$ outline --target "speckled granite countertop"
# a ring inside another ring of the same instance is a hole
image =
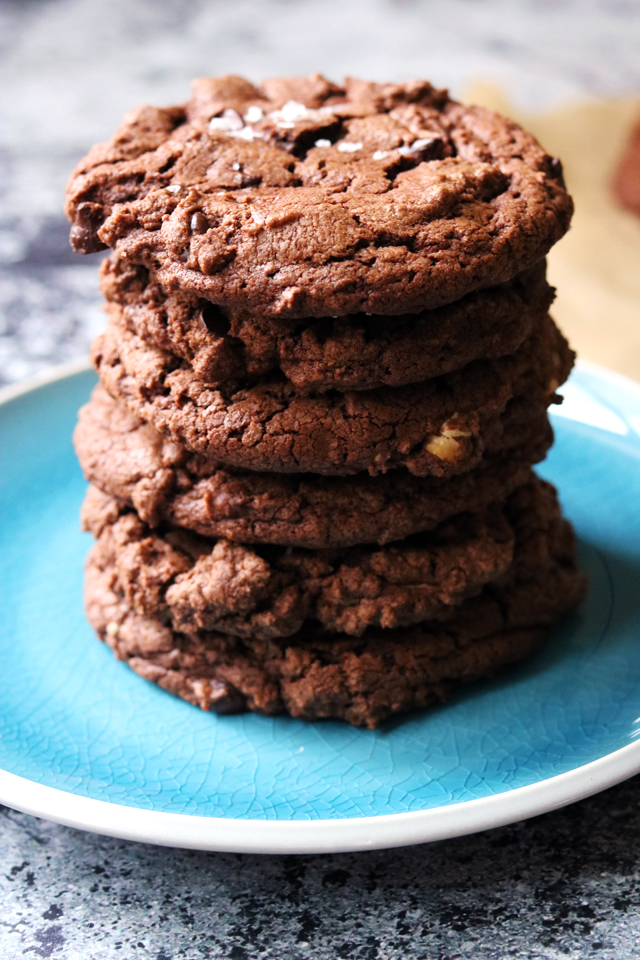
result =
[[[96,258],[78,259],[67,247],[67,225],[60,213],[64,183],[70,169],[91,143],[109,135],[125,110],[135,102],[177,102],[184,98],[190,77],[207,73],[242,72],[253,78],[280,73],[324,72],[338,78],[346,72],[378,79],[426,75],[460,94],[474,78],[500,82],[521,106],[539,107],[591,94],[616,95],[640,90],[640,4],[635,0],[395,0],[165,0],[111,0],[109,4],[83,0],[0,0],[0,141],[0,384],[18,380],[83,354],[102,321],[96,278]],[[84,834],[5,809],[0,818],[0,956],[83,960],[305,958],[340,960],[559,958],[599,957],[618,960],[640,958],[640,777],[596,797],[529,822],[471,837],[397,851],[336,856],[264,857],[203,854],[157,848]]]
[[[638,779],[576,805],[537,819],[466,838],[394,851],[328,856],[283,857],[196,853],[141,845],[83,834],[9,811],[0,821],[0,854],[3,865],[3,906],[0,918],[0,953],[3,958],[42,957],[90,960],[148,958],[152,960],[252,960],[257,957],[278,960],[533,960],[544,958],[628,960],[640,956],[640,783]]]

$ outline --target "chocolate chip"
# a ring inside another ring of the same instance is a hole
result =
[[[238,689],[228,682],[213,679],[209,681],[211,690],[210,697],[210,710],[219,714],[227,714],[241,712],[246,710],[246,698]]]
[[[219,306],[207,300],[201,300],[201,315],[200,319],[201,323],[210,334],[220,338],[225,337],[228,333],[230,328],[230,324],[227,318]]]
[[[558,182],[563,189],[566,187],[563,172],[562,164],[559,158],[555,157],[551,159],[549,165],[551,174]]]
[[[199,234],[205,233],[209,227],[206,217],[199,211],[196,211],[192,216],[190,222],[190,228],[192,233]]]
[[[101,205],[89,202],[85,202],[78,205],[76,211],[73,225],[70,232],[70,242],[73,249],[84,254],[93,253],[105,249],[106,245],[100,239],[97,232],[104,218],[104,212]]]

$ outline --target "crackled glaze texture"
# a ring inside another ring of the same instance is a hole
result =
[[[563,416],[555,419],[558,442],[541,473],[558,485],[567,515],[575,523],[592,586],[582,610],[563,624],[554,642],[529,664],[458,695],[449,706],[390,724],[375,732],[353,730],[331,722],[310,725],[287,718],[223,717],[202,713],[141,681],[90,636],[80,601],[83,560],[88,540],[77,531],[77,510],[84,486],[69,440],[76,409],[94,382],[93,374],[81,374],[16,399],[3,408],[1,443],[16,455],[2,464],[2,608],[5,613],[3,660],[0,767],[35,781],[87,796],[151,810],[223,817],[279,820],[353,817],[421,810],[500,793],[562,773],[632,742],[639,731],[640,659],[637,653],[637,583],[640,570],[640,524],[635,501],[640,479],[640,395],[582,369],[569,382]]]

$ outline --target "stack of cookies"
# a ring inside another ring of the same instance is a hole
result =
[[[238,77],[197,80],[184,107],[135,109],[109,143],[94,147],[74,172],[67,194],[72,246],[83,254],[112,247],[101,273],[109,324],[92,349],[100,384],[81,414],[74,441],[90,487],[83,511],[84,524],[96,537],[85,574],[87,615],[100,637],[139,674],[205,710],[283,712],[308,720],[330,717],[373,728],[390,715],[442,701],[454,687],[532,654],[555,623],[581,600],[585,582],[576,567],[572,529],[561,516],[555,491],[531,471],[553,441],[547,411],[573,364],[573,354],[548,313],[554,293],[546,282],[544,256],[567,229],[573,209],[557,162],[515,123],[482,108],[462,106],[426,82],[382,85],[349,79],[340,87],[317,76],[266,81],[258,88]]]

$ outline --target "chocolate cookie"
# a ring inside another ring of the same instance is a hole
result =
[[[553,299],[553,289],[546,283],[544,261],[504,285],[472,293],[453,304],[416,314],[393,317],[360,315],[321,319],[249,314],[236,309],[226,315],[220,308],[190,292],[176,289],[166,293],[146,268],[114,256],[102,263],[102,289],[106,299],[121,306],[122,322],[148,344],[186,359],[200,380],[217,384],[231,378],[266,376],[279,368],[298,390],[359,390],[416,383],[460,368],[473,360],[499,357],[516,351],[541,315],[546,313]]]
[[[527,657],[542,641],[548,629],[581,600],[586,582],[576,568],[573,536],[569,524],[561,519],[553,488],[539,481],[524,486],[510,498],[508,510],[515,535],[515,551],[508,578],[485,587],[479,595],[464,602],[449,619],[398,630],[370,628],[358,637],[327,633],[310,625],[286,639],[241,638],[201,629],[187,633],[175,631],[164,620],[136,610],[135,600],[140,594],[138,582],[133,590],[107,550],[94,549],[87,564],[86,599],[88,617],[100,637],[139,674],[204,709],[228,712],[249,709],[272,715],[283,711],[307,720],[330,717],[373,728],[393,714],[444,701],[456,684],[489,675],[502,665]]]
[[[115,503],[105,504],[98,518],[90,508],[84,515],[85,522],[95,521],[91,531],[98,536],[93,558],[101,568],[112,567],[127,600],[138,613],[157,618],[179,632],[216,631],[238,637],[267,640],[299,633],[307,620],[319,624],[325,631],[361,636],[368,627],[396,628],[432,619],[445,619],[468,597],[477,594],[485,584],[505,576],[512,563],[514,533],[502,506],[494,503],[479,514],[459,514],[430,531],[384,547],[353,547],[348,549],[315,551],[236,544],[224,539],[208,540],[178,528],[152,531],[134,514]]]
[[[313,548],[342,547],[374,542],[384,544],[433,527],[452,515],[465,511],[477,512],[491,502],[503,498],[527,479],[531,464],[542,459],[552,441],[552,433],[545,413],[518,431],[520,444],[503,456],[485,455],[475,470],[445,479],[417,478],[402,470],[375,477],[362,474],[349,478],[251,473],[226,469],[160,435],[153,426],[135,417],[124,404],[114,401],[103,388],[97,386],[89,403],[81,409],[73,441],[86,478],[99,487],[91,492],[91,510],[99,513],[112,497],[134,508],[142,520],[154,527],[164,520],[202,534],[248,543],[259,542]]]
[[[94,341],[92,357],[103,384],[114,398],[124,400],[135,414],[190,449],[226,465],[258,471],[344,475],[367,471],[373,475],[404,466],[415,476],[444,476],[464,472],[477,465],[485,448],[497,449],[520,443],[511,430],[505,435],[512,398],[525,398],[523,420],[537,416],[554,398],[554,390],[566,379],[574,358],[561,334],[547,315],[515,354],[494,360],[478,361],[448,375],[405,387],[346,393],[331,392],[317,396],[300,395],[288,381],[276,379],[244,387],[229,382],[215,389],[200,381],[188,365],[171,354],[150,347],[121,324],[120,308],[111,304],[108,330]]]
[[[367,83],[349,78],[339,87],[319,77],[267,81],[258,89],[237,76],[196,80],[192,99],[185,106],[168,108],[143,107],[131,112],[110,142],[94,148],[75,170],[66,194],[72,246],[85,253],[111,245],[121,256],[154,270],[163,286],[189,291],[226,309],[239,306],[248,312],[303,317],[414,313],[452,302],[477,289],[504,283],[541,259],[568,228],[573,206],[564,188],[560,166],[516,123],[481,107],[464,107],[422,80],[397,85]]]

